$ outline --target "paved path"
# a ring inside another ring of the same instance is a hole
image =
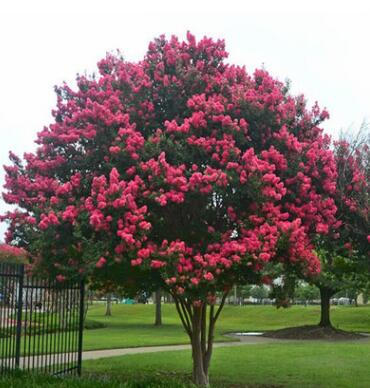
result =
[[[127,355],[133,354],[150,353],[160,352],[164,351],[187,350],[191,348],[190,345],[166,345],[164,346],[156,346],[128,348],[100,350],[87,351],[83,352],[83,360],[89,360],[109,357]],[[276,342],[282,342],[288,340],[281,340],[257,336],[250,336],[247,338],[244,337],[239,340],[241,341],[229,342],[218,342],[214,344],[214,348],[223,347],[233,347],[238,346],[260,344]]]
[[[82,356],[83,360],[92,360],[102,358],[135,354],[152,353],[165,351],[186,350],[191,349],[190,345],[169,345],[165,346],[154,346],[146,347],[126,348],[102,350],[85,351]],[[277,339],[259,336],[237,336],[231,334],[227,336],[236,340],[233,342],[218,342],[214,343],[214,348],[225,347],[235,347],[239,346],[252,345],[276,343],[284,343],[301,341],[305,340],[287,339]],[[370,337],[356,340],[347,340],[351,342],[366,342],[370,341]],[[329,340],[325,341],[320,339],[319,342],[334,342]],[[347,341],[339,341],[343,343]]]
[[[82,360],[89,360],[134,354],[154,353],[166,351],[187,350],[191,348],[190,345],[166,345],[164,346],[152,346],[146,347],[124,348],[100,350],[84,351],[82,355]],[[20,357],[20,369],[28,368],[29,362],[31,362],[30,366],[34,365],[36,367],[39,365],[45,366],[57,364],[63,364],[63,361],[70,361],[71,363],[76,362],[76,353],[70,353],[60,354],[61,353],[53,355],[40,355],[30,359],[27,357]],[[275,342],[279,342],[279,340],[255,336],[246,338],[241,338],[241,341],[229,342],[219,342],[214,344],[214,347],[232,347],[244,345],[249,345]],[[7,359],[1,359],[1,364],[4,366],[11,366],[15,364],[15,361],[12,357]],[[234,339],[237,338],[233,336]]]

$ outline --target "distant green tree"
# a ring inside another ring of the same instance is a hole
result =
[[[301,284],[299,284],[295,291],[294,297],[297,300],[305,302],[305,304],[309,303],[316,299],[320,299],[320,294],[319,289],[315,286],[305,283]]]
[[[101,294],[106,296],[107,300],[107,307],[105,315],[108,316],[112,315],[111,308],[111,301],[113,295],[143,300],[152,293],[156,294],[155,302],[156,304],[155,319],[154,323],[156,326],[161,325],[162,321],[161,300],[158,300],[158,294],[161,295],[161,290],[165,285],[159,276],[157,272],[151,270],[143,271],[136,268],[130,268],[129,263],[116,263],[113,271],[105,267],[101,268],[100,271],[96,271],[94,275],[91,279],[90,289],[98,291]],[[106,271],[111,271],[111,277],[109,280]],[[151,282],[147,282],[149,278]]]
[[[250,293],[252,297],[258,300],[258,303],[262,303],[262,300],[268,297],[269,293],[267,288],[265,286],[261,285],[262,286],[256,286],[251,289]]]
[[[249,298],[251,296],[251,292],[253,287],[250,285],[245,285],[243,286],[239,286],[238,289],[239,293],[239,297],[243,300]]]

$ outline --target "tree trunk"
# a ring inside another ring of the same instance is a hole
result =
[[[90,290],[89,293],[88,303],[86,304],[90,303],[90,305],[93,305],[94,294],[93,291]]]
[[[112,295],[109,293],[108,295],[107,293],[107,298],[106,309],[105,316],[110,316],[112,315],[111,304]]]
[[[155,293],[155,326],[159,326],[162,325],[162,308],[161,299],[162,297],[161,290],[162,289],[158,288]]]
[[[199,386],[209,386],[209,368],[213,350],[215,324],[222,310],[229,292],[225,292],[222,298],[221,304],[217,308],[211,303],[208,316],[207,318],[207,303],[198,301],[196,305],[191,301],[173,294],[172,295],[175,301],[176,308],[180,317],[182,323],[190,339],[192,348],[193,370],[193,383]]]
[[[235,284],[234,289],[234,305],[237,305],[238,304],[237,299],[237,287]]]
[[[203,339],[202,332],[206,322],[204,320],[203,307],[194,308],[192,327],[192,334],[191,341],[192,347],[193,369],[193,381],[196,385],[203,386],[208,386],[209,384],[208,370],[206,370],[205,365],[205,359]]]
[[[86,322],[87,315],[88,311],[89,305],[88,303],[84,303],[84,311],[83,318],[83,322]]]
[[[209,379],[208,370],[205,370],[203,359],[202,351],[201,350],[200,341],[192,343],[192,347],[193,369],[193,383],[199,386],[209,386]]]
[[[330,298],[334,295],[334,291],[331,289],[323,287],[319,287],[320,292],[321,304],[321,319],[319,325],[319,326],[324,327],[332,327],[330,319]]]

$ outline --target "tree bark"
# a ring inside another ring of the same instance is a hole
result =
[[[155,326],[159,326],[162,325],[162,306],[161,301],[162,295],[161,290],[160,288],[156,290],[155,295]]]
[[[237,305],[238,304],[237,299],[237,287],[235,284],[234,289],[234,305]]]
[[[209,386],[209,370],[213,349],[215,324],[224,306],[228,293],[226,291],[222,298],[221,304],[217,307],[212,304],[209,308],[209,313],[207,314],[208,307],[206,302],[199,302],[195,306],[193,302],[179,296],[172,294],[175,302],[176,308],[182,323],[190,339],[192,348],[193,370],[193,383],[199,386]]]
[[[112,296],[110,292],[108,295],[107,293],[107,298],[106,309],[105,316],[111,316],[112,314],[111,306],[111,302]]]
[[[94,298],[94,294],[91,290],[89,293],[89,299],[90,305],[93,305]]]
[[[335,293],[332,289],[324,287],[319,287],[320,292],[321,304],[321,317],[320,321],[319,326],[324,327],[332,327],[332,325],[330,319],[330,299],[334,294]]]
[[[204,347],[204,327],[205,323],[203,310],[203,306],[201,307],[194,308],[192,327],[193,327],[193,334],[191,340],[192,346],[193,368],[193,382],[197,385],[204,386],[208,386],[209,382],[208,371],[205,370]]]

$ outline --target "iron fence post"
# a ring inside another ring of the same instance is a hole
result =
[[[24,265],[0,262],[0,292],[4,306],[0,306],[0,329],[5,332],[5,336],[0,339],[0,376],[7,370],[13,371],[17,369],[42,369],[50,374],[56,375],[75,374],[81,375],[82,367],[82,352],[85,311],[85,284],[84,280],[62,285],[50,278],[31,276],[27,273]]]
[[[17,311],[16,334],[15,358],[15,364],[16,368],[19,368],[20,364],[20,355],[21,341],[22,317],[23,295],[24,270],[24,265],[22,264],[19,268],[19,274],[18,272],[19,279],[18,288]]]
[[[78,347],[78,357],[77,372],[79,376],[81,375],[82,365],[82,353],[83,339],[84,317],[84,309],[85,289],[85,285],[84,280],[81,280],[80,285],[80,299],[79,322],[79,326]]]

